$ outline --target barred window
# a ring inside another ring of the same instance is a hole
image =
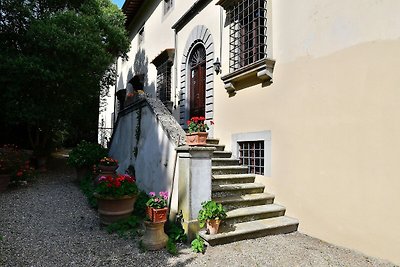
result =
[[[171,72],[172,62],[168,61],[166,61],[157,67],[157,89],[156,93],[158,98],[164,103],[170,101],[171,101]]]
[[[243,165],[248,166],[249,172],[252,173],[257,174],[264,175],[264,141],[240,141],[242,142],[238,142],[239,148],[239,161],[241,165]]]
[[[163,11],[164,15],[166,14],[172,9],[174,2],[173,0],[164,0],[164,9]]]
[[[230,24],[230,28],[229,32],[230,38],[229,43],[230,51],[229,55],[230,61],[230,71],[232,72],[246,66],[258,61],[267,57],[267,0],[242,0],[230,6],[226,9],[227,15],[227,19]]]

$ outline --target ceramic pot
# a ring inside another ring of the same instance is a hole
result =
[[[145,226],[146,230],[141,240],[146,249],[151,250],[156,250],[164,248],[166,245],[168,240],[168,236],[165,234],[164,229],[164,223],[166,222],[158,222],[156,223],[148,221],[144,221]]]
[[[211,219],[213,220],[207,220],[206,225],[208,231],[210,235],[217,234],[221,220]]]
[[[206,141],[208,136],[208,133],[206,132],[196,132],[194,133],[187,133],[186,136],[186,144],[190,146],[202,146],[206,145]]]
[[[118,198],[104,197],[96,193],[94,195],[97,199],[98,207],[98,211],[101,223],[107,225],[111,224],[119,220],[128,218],[134,210],[134,205],[137,198],[137,195],[131,196],[123,196]]]
[[[151,222],[165,222],[167,219],[168,208],[167,207],[158,209],[151,207],[146,207],[146,214]]]

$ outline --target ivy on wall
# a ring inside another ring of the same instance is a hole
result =
[[[137,110],[137,123],[135,132],[136,142],[136,147],[135,145],[133,153],[135,157],[136,158],[137,158],[138,152],[138,145],[140,137],[141,131],[141,120],[142,112],[141,108]]]

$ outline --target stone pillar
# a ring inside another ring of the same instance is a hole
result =
[[[182,224],[188,237],[189,241],[193,240],[199,230],[199,225],[197,219],[198,213],[201,208],[201,203],[211,199],[211,179],[212,175],[211,170],[211,160],[212,154],[215,149],[214,147],[196,146],[185,146],[177,148],[179,159],[178,199],[178,212],[182,211],[183,216],[183,220]]]

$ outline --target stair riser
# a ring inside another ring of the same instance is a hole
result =
[[[212,158],[229,158],[233,155],[232,154],[231,152],[227,152],[223,153],[214,153],[212,156]]]
[[[246,168],[242,168],[244,169],[230,169],[216,170],[212,170],[212,174],[218,175],[219,174],[247,174],[248,172]]]
[[[239,165],[239,160],[233,159],[232,160],[216,161],[213,160],[212,162],[212,166],[234,166]]]
[[[247,178],[236,178],[218,179],[212,179],[212,184],[215,185],[229,184],[246,183],[253,183],[255,179],[254,177],[249,177]]]
[[[225,197],[241,195],[246,194],[259,193],[263,193],[264,189],[262,188],[251,188],[249,189],[240,189],[225,191],[212,191],[212,198],[219,197]]]
[[[206,140],[207,144],[219,145],[217,144],[219,144],[219,140],[217,139],[208,139]]]
[[[298,225],[299,224],[295,224],[291,225],[287,225],[280,227],[269,229],[262,230],[255,232],[242,234],[234,236],[229,236],[218,238],[220,239],[211,240],[207,243],[212,246],[217,245],[229,243],[242,240],[248,239],[252,239],[262,237],[269,235],[284,234],[292,232],[297,231]],[[223,231],[223,229],[222,228],[219,232]]]
[[[215,145],[216,151],[224,151],[225,147],[224,145]]]
[[[261,219],[266,219],[275,217],[284,216],[285,212],[285,210],[281,210],[283,211],[277,211],[264,213],[252,215],[248,215],[232,218],[226,218],[224,221],[224,223],[229,225],[230,224],[238,223],[242,222],[253,221]]]
[[[255,200],[249,201],[245,201],[233,203],[227,203],[229,204],[222,203],[222,204],[227,211],[228,211],[239,208],[254,206],[258,205],[273,204],[274,200],[273,198],[269,199]]]

